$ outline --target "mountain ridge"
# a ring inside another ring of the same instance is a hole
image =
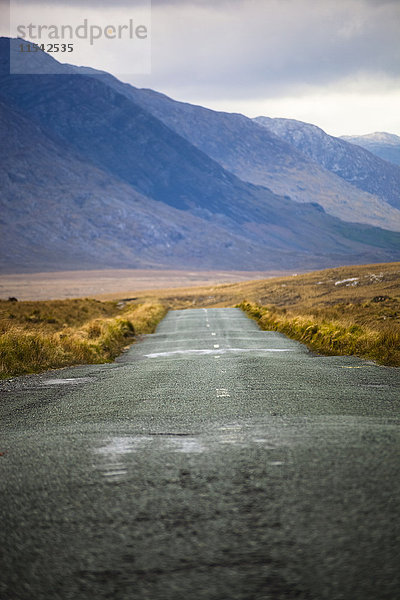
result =
[[[312,157],[281,136],[276,135],[270,128],[260,132],[255,125],[256,121],[239,114],[218,112],[202,107],[174,100],[164,94],[147,89],[140,89],[120,81],[112,75],[89,67],[79,67],[68,64],[61,65],[51,56],[35,53],[32,71],[42,73],[48,68],[51,73],[56,69],[67,74],[83,74],[99,80],[140,106],[229,172],[247,182],[268,188],[278,195],[287,196],[298,202],[307,202],[321,205],[327,213],[349,222],[360,222],[400,232],[400,169],[390,172],[389,179],[395,178],[394,183],[387,182],[387,172],[382,177],[388,198],[383,197],[374,177],[369,177],[368,186],[365,181],[365,176],[358,178],[352,173],[347,177]],[[17,51],[14,56],[14,63],[23,59]]]
[[[366,225],[350,224],[330,216],[313,203],[297,203],[267,189],[241,180],[143,108],[105,83],[87,75],[7,75],[3,67],[1,79],[2,169],[1,173],[2,233],[2,268],[9,271],[27,265],[28,270],[68,267],[144,267],[239,268],[243,270],[274,268],[311,268],[348,262],[381,262],[400,259],[400,235]],[[2,66],[7,61],[2,54]],[[32,152],[33,142],[38,151]]]
[[[355,135],[346,135],[340,136],[342,139],[351,143],[362,147],[379,157],[392,163],[400,167],[400,136],[385,132],[376,132],[374,133],[357,136]]]
[[[328,135],[320,127],[292,119],[261,117],[256,117],[256,122],[272,131],[277,135],[294,146],[300,151],[325,168],[334,173],[346,181],[371,194],[379,194],[390,204],[395,208],[400,209],[400,168],[389,163],[369,152],[365,149],[354,145],[343,139]]]
[[[266,187],[279,195],[288,196],[299,202],[312,202],[320,204],[328,213],[350,222],[362,222],[398,231],[400,230],[399,195],[390,194],[388,199],[384,199],[373,191],[362,190],[329,169],[312,160],[293,145],[271,131],[262,133],[258,131],[254,121],[240,114],[220,112],[194,105],[173,100],[164,94],[147,89],[139,89],[129,84],[122,83],[110,74],[106,74],[90,69],[90,75],[105,81],[115,89],[138,103],[229,171],[245,181]],[[400,174],[396,171],[396,184],[400,179]],[[389,198],[395,201],[395,206],[391,206]],[[82,67],[77,67],[75,72],[81,72]]]

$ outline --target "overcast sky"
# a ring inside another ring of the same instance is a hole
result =
[[[129,50],[120,53],[113,72],[138,87],[151,87],[178,99],[232,112],[241,112],[249,116],[263,115],[293,118],[315,123],[334,135],[387,131],[400,134],[400,0],[153,0],[151,15],[151,73],[147,75],[132,73],[132,57]],[[77,2],[71,1],[67,5],[75,8],[90,7],[99,21],[114,14],[116,18],[135,16],[140,0],[125,0]],[[99,68],[93,49],[80,61]],[[59,5],[60,12],[65,11],[64,3],[53,0],[52,7]],[[43,5],[34,7],[36,16],[45,10]],[[97,61],[102,54],[97,51]],[[27,0],[26,6],[34,4]]]

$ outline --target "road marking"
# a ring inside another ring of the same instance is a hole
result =
[[[212,336],[216,336],[216,332],[212,332],[211,334]]]
[[[102,474],[105,478],[112,479],[120,479],[124,477],[127,473],[127,469],[125,467],[122,463],[117,463],[111,467],[106,466],[103,470],[102,468]]]
[[[40,382],[40,385],[73,385],[82,383],[86,383],[92,381],[92,377],[82,377],[80,378],[75,378],[57,379],[59,378],[54,379],[50,379]]]
[[[234,353],[259,352],[265,353],[286,352],[292,352],[296,351],[296,348],[273,349],[265,348],[220,348],[218,349],[198,349],[178,350],[166,352],[161,352],[146,354],[143,356],[146,358],[152,358],[167,357],[177,355],[202,355]]]
[[[220,345],[218,344],[214,344],[213,348],[214,347],[216,349],[220,348]]]
[[[209,322],[208,324],[207,322],[206,327],[208,327],[209,329],[210,325]]]

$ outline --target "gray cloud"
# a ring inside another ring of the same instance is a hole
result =
[[[150,4],[155,7],[160,6],[174,6],[178,5],[185,6],[201,6],[214,7],[218,8],[223,6],[239,4],[245,4],[249,0],[116,0],[112,2],[112,6],[120,6],[133,8],[136,6],[141,6]],[[48,4],[63,6],[72,5],[79,6],[83,8],[91,6],[95,8],[110,7],[110,0],[85,0],[85,2],[78,0],[47,0]],[[39,4],[45,5],[46,0],[0,0],[0,4],[10,4],[8,3],[28,5]]]
[[[177,95],[213,98],[228,97],[242,99],[296,94],[313,89],[347,85],[362,89],[400,86],[400,0],[281,0],[152,0],[152,77],[143,82],[158,89],[174,90]],[[100,14],[103,8],[111,9],[109,0],[88,0],[83,3],[76,0],[52,0],[51,4],[59,9],[63,6],[89,7]],[[149,0],[113,0],[112,8],[134,12],[135,7],[146,5]],[[129,73],[130,57],[122,55],[120,73]],[[12,0],[23,5],[38,4],[33,0]]]
[[[174,86],[178,90],[193,92],[196,88],[209,97],[219,97],[223,94],[238,98],[265,96],[276,96],[322,86],[337,85],[346,81],[354,85],[398,85],[400,81],[400,2],[388,0],[328,0],[319,4],[312,0],[254,0],[229,2],[230,11],[222,10],[227,3],[221,2],[209,6],[208,0],[186,3],[172,0],[153,9],[153,80],[158,88]]]
[[[142,5],[149,2],[154,6],[168,6],[179,5],[187,7],[194,6],[202,6],[219,8],[229,5],[233,6],[239,4],[243,6],[254,4],[253,0],[114,0],[112,3],[113,6],[129,6]],[[32,4],[45,4],[58,5],[77,5],[83,8],[87,6],[110,7],[110,0],[85,0],[83,3],[82,0],[4,0],[0,0],[0,4],[18,3],[27,5]],[[380,6],[378,5],[398,4],[398,0],[362,0],[361,3]],[[280,2],[300,5],[303,4],[303,0],[280,0]],[[337,0],[335,4],[347,2],[345,0]],[[263,4],[271,4],[270,0],[264,0]],[[332,0],[325,0],[325,3],[329,3]]]
[[[112,6],[133,8],[136,6],[141,6],[151,4],[154,8],[161,7],[176,6],[187,7],[204,7],[219,10],[222,8],[233,8],[239,4],[244,10],[256,2],[253,0],[113,0]],[[97,8],[110,7],[110,0],[78,0],[0,0],[0,5],[16,4],[29,5],[41,5],[48,4],[54,6],[67,6],[74,5],[82,8],[89,7]],[[359,4],[378,6],[392,5],[395,6],[399,4],[398,0],[360,0]],[[280,0],[281,3],[300,7],[304,4],[304,0]],[[324,0],[324,4],[349,4],[344,0]],[[259,4],[270,5],[277,3],[270,0],[260,0]],[[313,4],[317,7],[317,2]]]

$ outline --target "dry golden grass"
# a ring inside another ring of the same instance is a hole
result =
[[[78,327],[86,323],[89,319],[113,317],[120,313],[117,306],[117,302],[101,302],[97,300],[88,298],[84,299],[14,302],[10,301],[0,301],[0,333],[6,331],[13,325],[24,329],[45,332],[55,332],[67,327]]]
[[[278,331],[306,344],[312,349],[325,354],[342,355],[355,355],[374,360],[382,364],[394,366],[400,366],[400,330],[399,323],[395,324],[391,322],[378,322],[372,325],[357,325],[357,316],[354,311],[347,312],[342,306],[343,313],[339,315],[335,312],[321,310],[300,315],[294,312],[278,309],[272,306],[266,307],[244,301],[238,306],[258,322],[262,329]]]
[[[31,373],[78,364],[99,363],[113,360],[139,334],[152,332],[165,313],[165,309],[161,304],[153,303],[130,305],[122,307],[115,302],[102,303],[96,300],[87,299],[83,300],[48,301],[44,302],[0,302],[0,377],[4,378],[27,373]]]
[[[158,300],[173,308],[233,306],[245,299],[262,305],[271,304],[280,307],[303,310],[310,308],[319,308],[353,302],[358,304],[383,295],[395,298],[400,296],[400,263],[386,263],[382,264],[340,267],[293,276],[288,276],[228,284],[145,291],[138,294],[137,300],[141,302],[145,299]],[[339,281],[355,278],[359,278],[355,286],[353,281],[335,285]],[[374,303],[376,308],[379,303]]]

